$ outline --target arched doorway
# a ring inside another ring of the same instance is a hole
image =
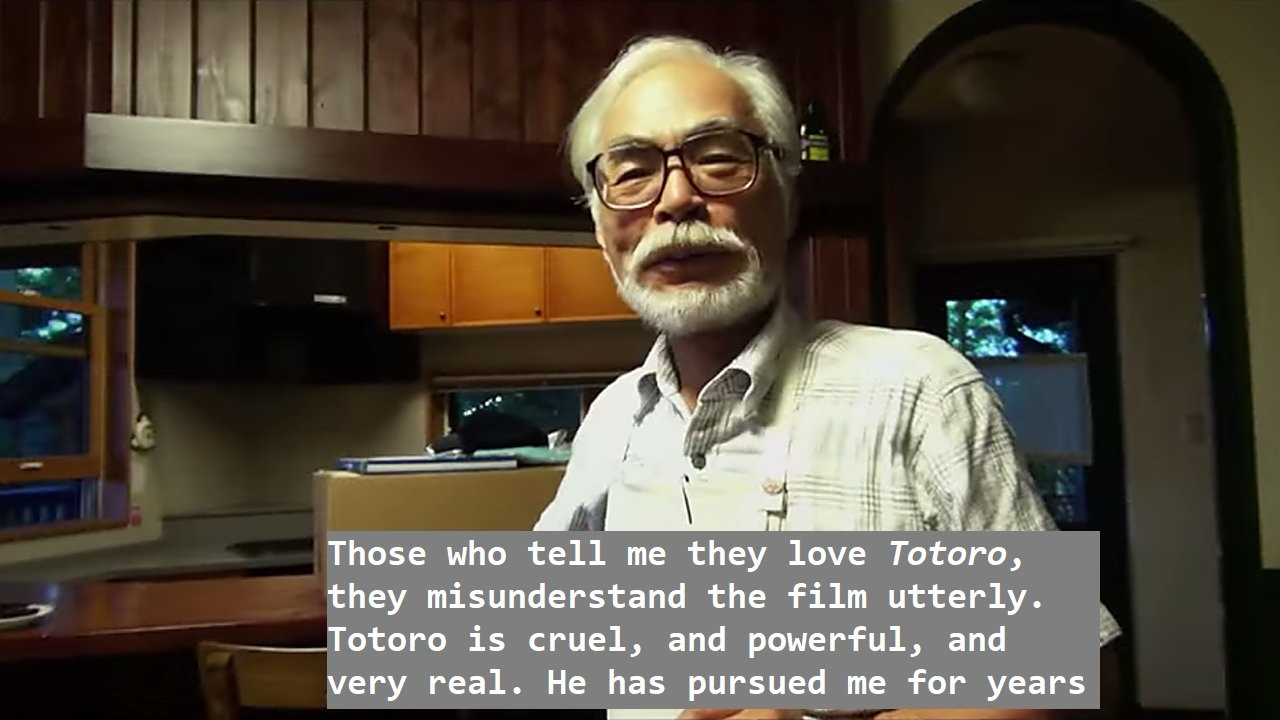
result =
[[[1209,378],[1208,403],[1212,424],[1212,490],[1221,545],[1221,595],[1225,618],[1227,704],[1233,715],[1250,716],[1273,703],[1260,662],[1260,650],[1276,627],[1251,597],[1260,564],[1247,331],[1245,321],[1234,130],[1226,93],[1206,58],[1189,38],[1163,16],[1138,2],[1052,3],[984,0],[951,17],[918,44],[891,80],[874,115],[869,150],[872,171],[882,191],[901,192],[900,183],[888,182],[894,137],[904,106],[934,68],[974,42],[1007,31],[1034,26],[1067,29],[1106,40],[1136,54],[1151,71],[1171,87],[1189,139],[1188,153],[1205,321],[1211,333],[1204,349]],[[901,311],[910,294],[906,288],[892,286],[908,270],[913,258],[897,256],[890,242],[896,229],[882,217],[872,233],[873,267],[889,267],[890,273],[873,275],[876,320],[910,325]],[[1134,630],[1141,634],[1145,618],[1140,611]],[[1219,581],[1210,573],[1204,573],[1205,584]]]

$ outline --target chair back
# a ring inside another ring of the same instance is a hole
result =
[[[325,709],[327,700],[326,683],[326,649],[269,647],[233,644],[205,640],[197,645],[197,658],[207,713],[210,720],[232,720],[239,717],[241,708],[282,709]]]

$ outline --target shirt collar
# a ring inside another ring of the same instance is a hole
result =
[[[732,387],[745,387],[741,394],[743,409],[749,415],[758,410],[777,377],[782,353],[798,341],[801,319],[785,300],[780,298],[774,305],[771,315],[759,332],[725,368],[713,378],[712,385],[727,377]],[[642,364],[637,383],[642,401],[636,416],[637,421],[650,411],[662,396],[678,401],[679,391],[678,375],[670,354],[666,335],[659,335]]]

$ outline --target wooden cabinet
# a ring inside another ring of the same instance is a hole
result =
[[[544,313],[544,249],[538,246],[514,246],[459,244],[450,247],[450,274],[452,295],[453,325],[504,325],[542,322]]]
[[[397,242],[391,244],[389,268],[390,328],[408,330],[453,326],[493,326],[631,319],[637,317],[618,297],[614,280],[601,251],[593,247],[558,247]],[[824,233],[804,235],[793,242],[788,255],[788,287],[793,302],[803,315],[859,323],[871,322],[871,286],[868,238],[858,234]]]
[[[628,319],[636,317],[617,295],[614,281],[602,253],[597,248],[394,242],[389,249],[389,325],[395,331],[451,326],[490,326]]]
[[[451,320],[450,272],[450,245],[436,243],[391,242],[389,253],[389,305],[390,327],[394,330],[447,326]]]
[[[567,247],[548,247],[546,251],[546,313],[548,322],[622,319],[636,316],[618,295],[615,282],[602,251],[597,248]]]
[[[796,238],[789,250],[788,263],[788,286],[792,302],[806,316],[817,319],[834,319],[854,323],[867,323],[872,321],[869,243],[867,238],[859,235],[821,234]]]

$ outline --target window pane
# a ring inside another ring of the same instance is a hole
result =
[[[474,390],[453,392],[450,396],[450,426],[456,428],[469,416],[479,410],[493,410],[520,418],[536,426],[545,434],[561,429],[568,430],[571,435],[576,432],[580,419],[581,388],[548,388],[543,389],[509,390]]]
[[[0,352],[0,457],[13,458],[41,456],[81,455],[87,452],[89,427],[88,416],[88,380],[89,364],[85,358],[6,352]]]
[[[87,330],[84,316],[80,313],[0,303],[0,338],[11,340],[80,348],[86,347]]]
[[[1088,522],[1085,489],[1085,468],[1079,465],[1030,462],[1028,468],[1049,511],[1059,525],[1079,524]]]
[[[1092,460],[1092,440],[1093,436],[1087,356],[1080,354],[1040,354],[1013,358],[976,358],[973,362],[1000,398],[1007,418],[1016,436],[1018,448],[1029,456],[1056,461],[1090,464]]]
[[[1047,353],[1069,353],[1075,351],[1075,324],[1068,308],[1050,307],[1026,300],[995,298],[947,300],[947,338],[951,345],[969,357],[1015,357],[1028,354]]]
[[[91,519],[97,517],[97,481],[92,479],[0,485],[0,530],[58,522]]]
[[[44,297],[71,300],[78,300],[82,298],[81,271],[77,260],[71,264],[43,265],[20,267],[13,267],[11,263],[6,263],[0,270],[0,289],[21,293],[38,295]],[[42,258],[23,258],[29,260],[38,260]],[[0,257],[0,263],[5,258]]]

